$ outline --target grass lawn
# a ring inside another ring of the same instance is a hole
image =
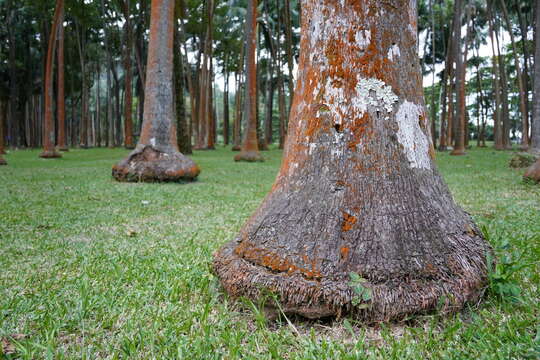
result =
[[[162,359],[179,358],[202,359],[479,359],[540,359],[540,187],[521,182],[522,172],[507,167],[511,152],[496,152],[490,149],[472,150],[465,157],[451,157],[446,153],[437,155],[439,166],[456,199],[486,231],[499,257],[507,264],[500,268],[510,273],[514,262],[531,265],[514,272],[508,283],[516,282],[521,288],[520,301],[490,293],[481,304],[449,317],[434,315],[418,317],[405,322],[367,327],[350,320],[311,322],[300,319],[271,323],[266,321],[256,306],[227,300],[209,269],[213,252],[223,243],[232,239],[269,190],[279,167],[281,152],[277,150],[263,153],[269,161],[261,164],[233,163],[231,150],[197,152],[193,157],[203,170],[198,181],[190,184],[120,184],[111,179],[111,165],[128,153],[123,150],[96,149],[92,150],[72,150],[59,160],[38,159],[38,151],[16,151],[6,156],[9,166],[0,168],[0,348],[9,353],[0,357],[30,359],[94,359],[99,358]]]

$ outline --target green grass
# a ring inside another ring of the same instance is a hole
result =
[[[511,153],[487,149],[470,151],[468,156],[460,157],[438,154],[440,168],[456,199],[485,228],[498,254],[533,265],[517,270],[508,281],[518,282],[522,292],[519,301],[491,292],[481,304],[448,318],[435,314],[399,323],[366,327],[349,320],[316,323],[293,318],[291,323],[268,323],[255,306],[226,300],[209,268],[213,252],[223,243],[232,239],[269,190],[279,167],[281,153],[276,150],[263,153],[269,160],[262,164],[233,163],[231,150],[198,152],[192,157],[203,168],[199,181],[191,184],[119,184],[110,177],[111,165],[127,153],[122,150],[72,150],[59,160],[38,159],[38,151],[16,151],[6,156],[10,166],[0,168],[0,345],[15,352],[5,358],[42,359],[149,358],[230,359],[520,359],[540,359],[540,187],[522,183],[521,172],[507,167]]]

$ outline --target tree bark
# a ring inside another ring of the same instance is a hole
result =
[[[0,98],[0,165],[7,165],[7,163],[3,156],[6,152],[5,151],[5,139],[4,130],[5,122],[6,108],[5,103],[2,98],[1,100]]]
[[[504,150],[502,131],[501,126],[501,105],[500,74],[496,51],[495,48],[495,39],[493,25],[492,1],[487,1],[488,20],[488,24],[490,36],[492,52],[493,78],[494,85],[495,91],[495,108],[493,113],[494,129],[494,135],[495,141],[494,148],[497,150]]]
[[[223,74],[224,78],[223,106],[223,132],[224,144],[225,146],[229,145],[230,122],[229,109],[229,72],[227,68],[228,66],[228,54],[226,57]]]
[[[417,54],[416,1],[382,2],[375,0],[351,3],[307,0],[302,3],[302,35],[298,77],[284,158],[280,172],[269,195],[233,241],[223,247],[214,257],[214,269],[226,291],[233,297],[241,296],[256,300],[266,293],[274,293],[282,311],[314,318],[347,314],[366,321],[401,319],[412,314],[435,310],[456,311],[469,302],[476,302],[484,291],[487,281],[486,255],[491,249],[469,216],[455,204],[449,191],[435,168],[429,123],[424,106],[422,80]]]
[[[133,41],[133,34],[132,23],[130,13],[130,0],[123,0],[122,4],[125,20],[125,32],[126,36],[124,52],[125,87],[124,98],[125,96],[124,105],[124,145],[126,149],[134,149],[133,127],[132,108],[132,63]]]
[[[465,47],[465,51],[462,56],[461,25],[463,4],[462,0],[456,0],[454,3],[454,12],[457,13],[457,26],[455,27],[454,40],[453,42],[455,54],[454,54],[456,65],[456,81],[457,109],[455,121],[456,126],[455,127],[456,131],[454,134],[455,141],[453,151],[449,154],[454,155],[465,155],[465,122],[466,100],[465,87],[466,65],[466,57],[468,45],[466,42]]]
[[[252,162],[264,160],[260,154],[257,133],[257,67],[256,60],[257,38],[257,0],[248,0],[246,27],[246,85],[244,101],[245,107],[244,115],[246,118],[246,126],[241,152],[233,158],[236,161],[245,161]]]
[[[56,46],[56,40],[64,6],[64,0],[57,0],[50,34],[46,60],[45,81],[45,111],[43,137],[43,151],[39,156],[42,158],[58,158],[62,155],[55,150],[55,132],[53,114],[53,87],[54,65],[54,58]]]
[[[540,0],[535,1],[537,9],[536,13],[535,30],[536,35],[535,39],[534,68],[534,84],[533,109],[533,116],[531,138],[531,144],[530,151],[540,156]]]
[[[520,109],[521,114],[522,126],[521,150],[527,150],[529,146],[529,124],[527,110],[527,99],[528,95],[527,90],[524,84],[521,68],[520,62],[518,57],[517,48],[512,29],[512,27],[505,2],[505,0],[500,0],[501,7],[503,11],[503,15],[510,37],[513,51],[514,59],[514,63],[516,70],[517,77],[519,89]],[[527,61],[525,58],[525,64]]]
[[[174,0],[152,0],[148,56],[145,92],[145,101],[144,116],[141,135],[136,148],[123,160],[113,167],[113,176],[119,181],[129,181],[133,182],[144,181],[148,182],[165,181],[182,182],[196,179],[200,171],[197,165],[190,159],[181,154],[178,150],[175,123],[175,116],[173,98],[173,68]]]
[[[64,12],[63,10],[58,27],[58,52],[57,59],[58,63],[57,94],[57,110],[58,132],[58,149],[61,151],[68,151],[66,139],[65,107],[65,89],[64,56],[64,28],[63,24],[64,18]]]

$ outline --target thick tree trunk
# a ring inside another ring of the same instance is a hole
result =
[[[246,27],[246,85],[244,101],[245,107],[246,126],[241,152],[233,158],[236,161],[246,161],[250,162],[263,161],[263,159],[259,152],[259,147],[257,133],[257,67],[256,60],[257,38],[257,0],[248,0]]]
[[[491,250],[469,216],[455,204],[434,163],[429,123],[424,107],[422,81],[417,54],[416,1],[383,2],[372,0],[352,4],[335,1],[306,0],[302,4],[302,37],[298,79],[283,164],[272,190],[235,240],[224,246],[215,256],[214,269],[227,292],[234,297],[243,296],[256,300],[266,293],[274,293],[285,313],[295,313],[312,318],[348,314],[369,321],[401,319],[411,314],[434,310],[455,311],[480,298],[487,283],[486,254]]]
[[[58,30],[62,16],[64,5],[64,0],[57,0],[49,39],[49,43],[47,52],[45,76],[45,111],[43,137],[43,151],[39,156],[42,158],[58,158],[62,155],[55,150],[55,132],[53,114],[53,92],[54,60]]]
[[[148,182],[161,181],[172,181],[176,182],[194,180],[198,175],[200,171],[197,165],[190,159],[181,154],[178,150],[175,123],[175,115],[173,99],[173,66],[174,0],[152,0],[152,5],[145,93],[145,100],[144,117],[141,135],[136,148],[123,160],[113,167],[113,176],[119,181],[144,181]]]
[[[57,92],[57,110],[58,132],[58,149],[61,151],[68,151],[66,139],[65,107],[65,93],[64,58],[64,28],[63,24],[64,14],[63,10],[58,29],[58,54],[57,59],[58,63]]]
[[[291,13],[290,4],[290,0],[285,0],[284,13],[284,19],[286,47],[287,62],[289,74],[288,81],[289,94],[290,102],[291,107],[293,102],[294,96],[294,81],[293,70],[294,66],[293,53],[292,28]]]

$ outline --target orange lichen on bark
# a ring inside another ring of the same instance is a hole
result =
[[[317,270],[316,261],[311,261],[311,269],[295,265],[290,259],[280,257],[277,253],[264,249],[254,247],[254,245],[247,241],[242,241],[234,251],[236,255],[243,258],[248,261],[265,267],[276,272],[288,273],[290,275],[297,273],[301,274],[307,279],[322,279],[322,274]],[[305,258],[306,265],[309,261]]]
[[[349,247],[341,247],[340,251],[341,255],[341,258],[344,259],[348,258],[350,250]]]
[[[353,226],[357,223],[357,219],[356,216],[350,214],[344,211],[343,212],[343,220],[341,228],[343,232],[346,232],[352,230]]]

